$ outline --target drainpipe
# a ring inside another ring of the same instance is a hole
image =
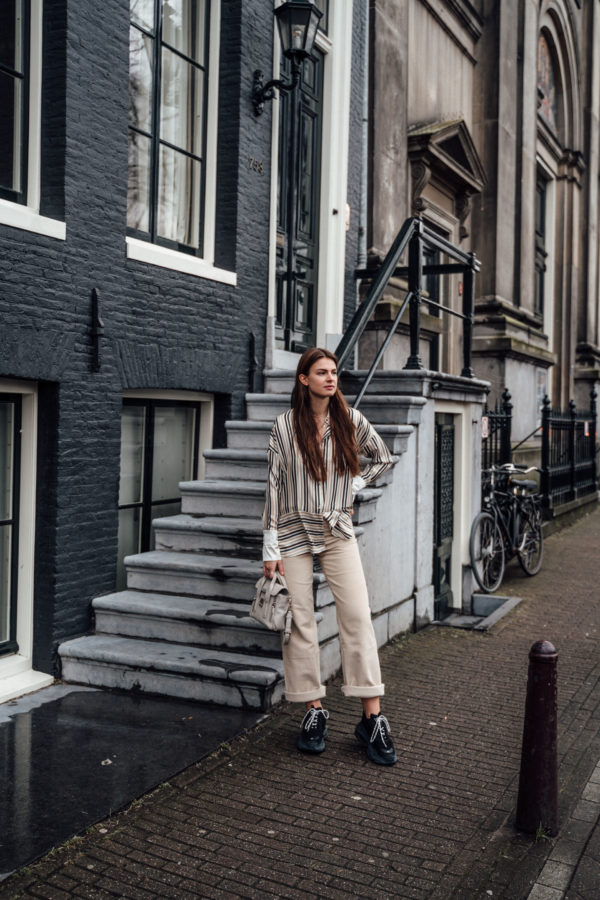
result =
[[[357,268],[365,268],[367,263],[367,212],[368,142],[369,100],[369,43],[370,31],[369,27],[370,15],[370,3],[367,7],[365,26],[363,86],[362,109],[361,147],[361,163],[360,198],[359,205],[359,241],[357,261]],[[358,299],[358,282],[357,284],[357,301]]]

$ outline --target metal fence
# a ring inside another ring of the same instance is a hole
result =
[[[493,465],[501,465],[512,461],[511,442],[512,405],[510,392],[505,388],[500,401],[497,400],[493,409],[489,408],[486,401],[482,415],[482,470],[489,469]]]
[[[596,391],[592,389],[590,396],[590,406],[588,410],[578,411],[575,402],[571,400],[567,411],[552,409],[549,397],[545,395],[542,408],[542,430],[541,491],[545,508],[554,508],[597,491],[596,433],[597,425]]]

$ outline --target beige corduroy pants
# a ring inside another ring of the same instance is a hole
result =
[[[366,583],[355,537],[349,540],[333,536],[325,522],[325,551],[319,554],[319,561],[334,598],[340,639],[343,677],[342,691],[344,695],[365,698],[382,696],[384,692],[380,670],[377,646],[371,616]],[[325,685],[321,684],[319,646],[314,610],[313,579],[313,553],[283,558],[286,582],[292,598],[293,623],[289,643],[283,646],[283,655],[286,697],[289,701],[306,702],[324,697],[326,693]]]

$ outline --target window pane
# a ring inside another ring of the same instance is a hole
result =
[[[140,502],[142,498],[143,467],[145,436],[145,408],[141,406],[124,406],[122,414],[121,441],[121,456],[119,505]]]
[[[12,526],[2,526],[0,529],[0,642],[4,642],[10,639],[10,606],[11,584],[11,546]]]
[[[136,23],[147,30],[153,32],[154,30],[154,0],[130,0],[130,11],[131,21]]]
[[[130,228],[145,232],[149,232],[150,189],[151,179],[151,139],[130,130],[129,135],[128,197],[127,202],[127,224]]]
[[[163,0],[162,7],[163,16],[162,31],[163,41],[199,63],[204,65],[205,31],[206,7],[204,0]]]
[[[117,577],[117,589],[120,590],[126,586],[126,573],[123,561],[126,556],[138,553],[140,549],[141,508],[132,508],[119,511],[118,548]]]
[[[156,406],[155,412],[152,501],[179,497],[179,482],[192,478],[195,410],[189,408]]]
[[[21,150],[22,134],[21,130],[22,118],[22,80],[0,71],[0,108],[2,112],[2,127],[0,127],[0,187],[17,192],[21,192]]]
[[[12,519],[14,468],[14,420],[15,410],[13,402],[0,402],[0,520]]]
[[[12,69],[22,73],[22,60],[23,56],[22,39],[22,0],[1,0],[0,5],[0,63]]]
[[[199,247],[199,230],[201,183],[201,164],[167,147],[161,146],[160,153],[159,192],[157,216],[157,232],[160,237],[195,248]]]
[[[129,60],[130,71],[129,80],[129,124],[141,130],[148,132],[152,131],[152,93],[153,73],[152,69],[153,53],[153,40],[133,26],[130,29]]]
[[[197,156],[202,156],[203,118],[203,93],[204,77],[202,71],[164,47],[162,53],[162,83],[161,88],[160,139]]]

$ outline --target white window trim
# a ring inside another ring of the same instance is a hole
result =
[[[318,346],[329,346],[328,335],[341,335],[343,323],[349,123],[352,44],[352,5],[345,0],[330,0],[329,36],[318,33],[315,44],[325,55],[323,95],[323,125],[321,147],[321,182],[319,236],[319,263],[316,338]],[[277,96],[273,103],[271,154],[271,193],[268,306],[269,316],[274,318],[276,310],[276,276],[277,201],[279,119],[279,103]],[[273,348],[273,365],[286,368],[293,367],[299,355]],[[273,78],[279,77],[281,52],[278,31],[274,28]]]
[[[51,684],[54,680],[51,675],[35,671],[32,664],[33,644],[34,551],[35,522],[37,423],[37,387],[27,382],[3,380],[0,384],[0,393],[17,393],[22,395],[22,430],[19,529],[19,554],[18,565],[19,575],[17,597],[17,640],[20,648],[16,653],[0,658],[0,703]]]
[[[26,205],[0,199],[0,224],[17,228],[61,240],[66,240],[66,223],[39,215],[41,188],[41,108],[43,0],[31,0],[30,9],[30,43],[28,80],[29,84],[29,107],[27,169],[27,201]]]
[[[208,86],[206,126],[205,174],[203,250],[203,256],[199,257],[173,250],[151,242],[130,237],[126,238],[127,258],[237,287],[237,274],[214,266],[215,251],[217,176],[217,146],[218,130],[221,0],[212,0],[210,8],[209,41]]]
[[[153,243],[132,237],[126,237],[126,244],[127,258],[150,264],[156,266],[237,287],[237,273],[218,268],[203,259]]]

